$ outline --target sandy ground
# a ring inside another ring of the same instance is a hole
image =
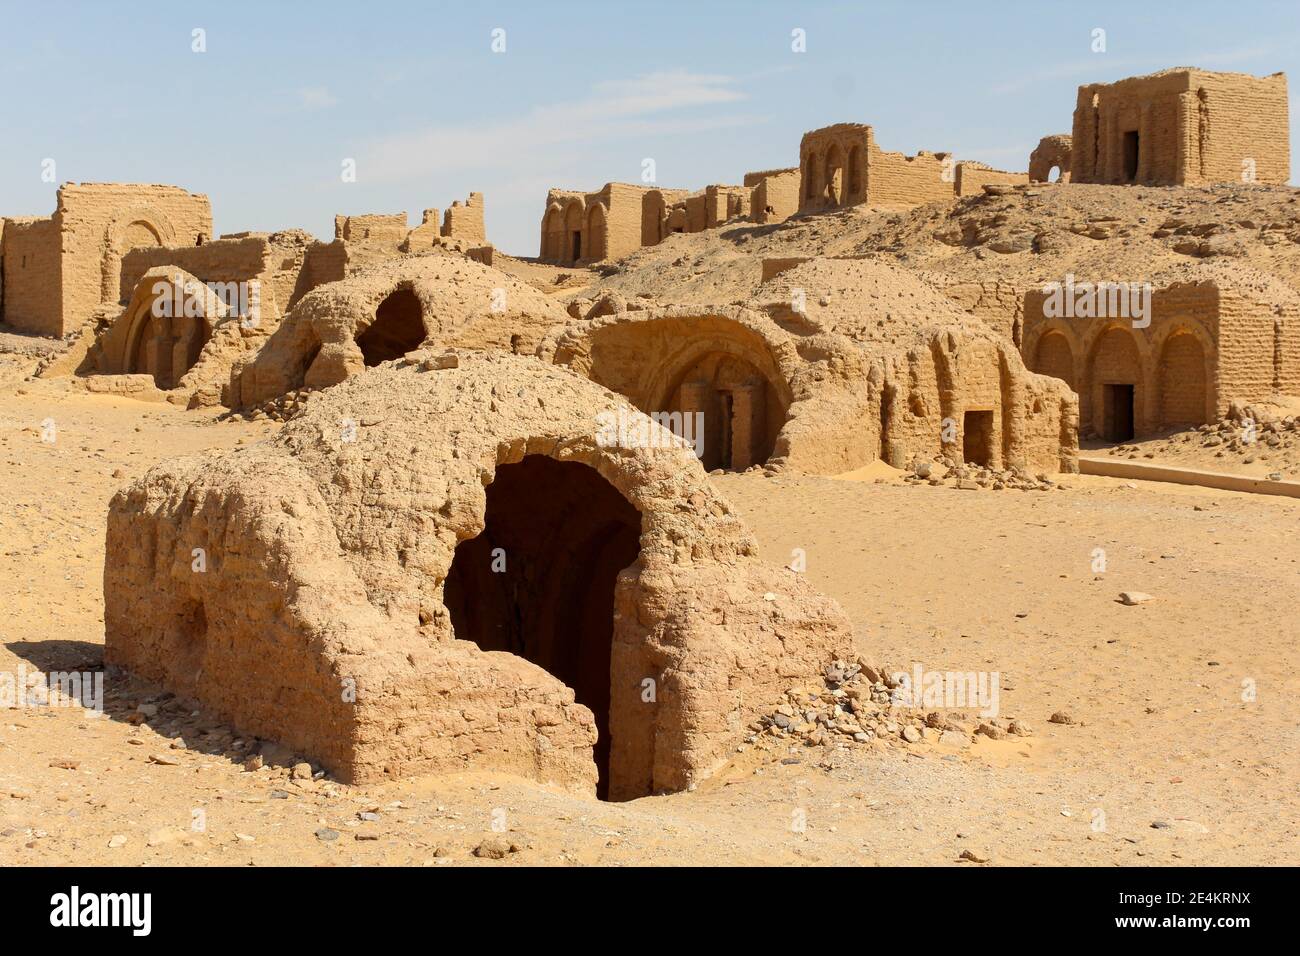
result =
[[[582,799],[503,775],[469,775],[363,787],[291,779],[281,768],[243,771],[245,743],[215,722],[156,701],[157,689],[110,677],[104,716],[65,706],[0,710],[0,864],[753,864],[957,864],[963,849],[993,864],[1294,864],[1300,861],[1300,653],[1300,501],[1077,476],[1053,492],[969,491],[902,484],[882,470],[849,479],[733,475],[716,481],[748,518],[768,559],[783,563],[803,548],[811,581],[841,602],[874,656],[901,669],[997,671],[1002,711],[1030,722],[1034,735],[947,749],[929,742],[892,748],[752,747],[696,792],[611,805]],[[113,491],[164,457],[255,440],[275,425],[224,421],[165,405],[80,393],[57,381],[24,382],[16,359],[0,359],[0,672],[98,668],[102,659],[102,575],[105,508]],[[473,848],[496,836],[518,848],[501,860],[478,859]],[[1148,592],[1155,600],[1129,608],[1114,599],[1125,588]],[[142,723],[137,706],[161,703],[159,715]],[[1107,571],[1093,572],[1095,548],[1106,550]],[[44,420],[56,423],[56,441],[41,441]],[[1077,723],[1048,722],[1060,710]]]

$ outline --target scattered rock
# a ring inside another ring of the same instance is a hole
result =
[[[1144,592],[1136,591],[1124,591],[1119,593],[1118,602],[1126,606],[1136,606],[1153,600],[1153,596]]]
[[[515,850],[513,846],[500,838],[490,837],[480,842],[472,852],[475,857],[490,859],[502,859]]]

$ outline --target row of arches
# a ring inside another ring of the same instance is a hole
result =
[[[1025,348],[1032,370],[1064,380],[1080,397],[1080,432],[1093,432],[1105,441],[1120,442],[1167,427],[1203,424],[1214,419],[1213,363],[1215,352],[1213,341],[1198,323],[1190,320],[1166,324],[1155,338],[1138,335],[1127,325],[1115,322],[1099,327],[1083,340],[1064,322],[1048,323]]]
[[[823,152],[812,148],[804,158],[801,177],[804,193],[804,205],[819,205],[823,207],[832,207],[853,203],[863,198],[865,192],[863,151],[861,145],[852,145],[846,149],[833,141]]]
[[[595,202],[587,206],[581,198],[575,197],[562,204],[552,203],[543,219],[541,246],[541,259],[570,265],[588,261],[597,261],[606,257],[607,246],[607,212],[603,203]]]

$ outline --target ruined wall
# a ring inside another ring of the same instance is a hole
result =
[[[1058,169],[1058,181],[1063,183],[1071,181],[1072,137],[1066,134],[1055,134],[1043,138],[1030,154],[1028,175],[1031,182],[1050,182],[1052,168]]]
[[[705,228],[713,228],[735,218],[748,217],[750,210],[750,190],[742,186],[720,185],[710,185],[705,188]]]
[[[1219,394],[1216,409],[1218,419],[1225,417],[1233,399],[1247,402],[1276,399],[1279,394],[1300,395],[1296,386],[1300,379],[1295,367],[1295,334],[1296,311],[1293,305],[1274,309],[1232,291],[1225,291],[1218,296],[1220,339],[1218,361]]]
[[[15,326],[48,335],[62,335],[81,326],[101,303],[118,300],[122,256],[135,247],[171,244],[195,245],[212,237],[211,210],[207,198],[172,186],[121,184],[68,184],[59,188],[56,212],[47,219],[10,220],[6,228],[4,273],[7,292],[6,320]]]
[[[901,153],[880,151],[873,142],[868,156],[867,183],[867,204],[903,208],[928,202],[952,199],[956,189],[956,173],[950,154],[921,151],[910,157]]]
[[[863,124],[844,123],[805,133],[800,146],[800,211],[815,211],[860,204],[893,208],[905,208],[929,202],[951,199],[955,196],[977,194],[985,184],[1028,182],[1027,174],[1001,171],[978,163],[959,163],[949,154],[920,151],[914,156],[880,150],[875,140],[873,128]]]
[[[650,188],[620,183],[610,183],[604,187],[599,195],[606,208],[604,228],[605,232],[603,248],[599,242],[593,242],[588,258],[592,260],[619,259],[641,248],[642,200]]]
[[[441,235],[448,238],[463,239],[472,243],[486,243],[483,193],[471,192],[466,202],[454,201],[445,213]]]
[[[405,249],[409,252],[419,251],[431,248],[438,244],[438,240],[442,235],[442,213],[437,207],[423,210],[421,224],[407,233],[405,241]]]
[[[256,278],[270,271],[270,244],[265,237],[247,237],[236,239],[217,239],[200,246],[169,246],[135,249],[123,257],[118,301],[124,303],[129,300],[137,284],[146,271],[159,266],[175,265],[205,282],[236,282]]]
[[[1001,171],[977,162],[964,161],[956,164],[955,177],[956,196],[962,197],[980,194],[986,184],[1021,184],[1028,183],[1030,179],[1027,173]]]
[[[814,211],[867,201],[867,158],[873,141],[871,128],[863,124],[842,123],[805,133],[800,142],[800,211]]]
[[[393,255],[397,254],[400,247],[405,240],[409,229],[407,212],[391,214],[366,214],[350,216],[340,215],[335,216],[335,238],[356,245],[377,247],[391,250]]]
[[[5,296],[4,320],[18,329],[57,337],[63,334],[60,237],[57,223],[53,219],[16,218],[5,221],[3,265]]]
[[[750,203],[751,217],[757,223],[780,223],[799,210],[800,169],[796,168],[748,173],[744,178],[744,184],[752,188]]]
[[[1289,115],[1285,74],[1263,77],[1180,68],[1106,84],[1092,84],[1079,87],[1074,118],[1071,180],[1075,182],[1192,185],[1220,182],[1284,183],[1290,178]]]
[[[136,246],[195,245],[212,238],[212,212],[207,196],[192,194],[178,187],[113,184],[67,184],[59,189],[59,203],[54,217],[59,224],[62,247],[62,328],[66,332],[80,325],[101,302],[112,302],[119,293],[121,257]]]
[[[1022,341],[1023,325],[1024,289],[1007,281],[990,279],[982,282],[957,282],[943,286],[942,291],[964,311],[984,321],[987,325],[1019,347]]]

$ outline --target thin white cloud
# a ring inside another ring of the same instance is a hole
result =
[[[338,102],[337,98],[325,87],[314,87],[300,88],[297,92],[299,103],[303,108],[310,110],[326,109],[335,106]]]
[[[359,151],[358,166],[369,180],[393,181],[456,169],[519,168],[521,161],[533,167],[550,167],[555,152],[566,152],[576,144],[598,140],[723,129],[762,121],[755,117],[670,115],[679,111],[731,105],[747,99],[732,76],[671,71],[643,75],[632,79],[600,82],[580,99],[537,107],[522,115],[500,121],[436,127],[386,137],[366,143]]]

